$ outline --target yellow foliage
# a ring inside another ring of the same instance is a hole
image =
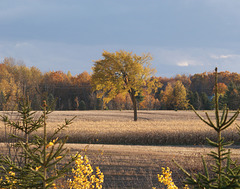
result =
[[[84,156],[78,155],[78,157],[75,162],[75,166],[72,170],[72,172],[74,175],[72,181],[71,179],[68,181],[70,189],[82,189],[82,188],[86,189],[90,189],[94,188],[101,189],[104,181],[104,176],[102,172],[100,171],[99,167],[96,167],[96,174],[93,174],[93,169],[87,157],[88,156]]]
[[[15,173],[13,171],[9,171],[7,176],[6,174],[4,177],[6,179],[0,178],[0,182],[2,182],[4,180],[5,183],[8,184],[8,188],[13,189],[17,188],[15,186],[15,185],[17,181],[17,179],[15,179]]]
[[[157,106],[161,106],[159,104],[159,100],[154,98],[154,96],[152,95],[147,94],[144,96],[144,100],[143,101],[139,103],[140,109],[144,109],[149,110],[155,109]]]
[[[174,104],[175,108],[180,109],[186,109],[188,108],[188,104],[187,95],[186,89],[182,83],[182,82],[178,80],[175,84],[173,92],[174,98]]]
[[[171,83],[168,83],[164,91],[161,91],[161,95],[160,93],[161,99],[161,103],[165,109],[177,109],[184,110],[188,108],[188,104],[186,88],[184,86],[181,81],[178,80],[174,85],[174,87],[173,88]]]
[[[94,62],[92,81],[93,90],[99,91],[98,96],[99,98],[102,97],[104,98],[106,103],[121,93],[124,94],[128,93],[131,91],[137,94],[141,91],[142,87],[146,85],[146,80],[150,78],[150,76],[154,73],[154,69],[150,69],[150,60],[153,58],[148,54],[143,54],[142,56],[138,56],[130,52],[122,51],[112,53],[104,51],[102,55],[105,58]]]
[[[172,179],[172,172],[171,172],[169,167],[168,166],[166,170],[163,166],[162,168],[162,175],[159,175],[158,173],[158,180],[159,182],[165,184],[163,185],[167,186],[167,189],[178,189],[178,188],[174,183]],[[184,185],[186,186],[182,189],[189,189],[187,185]],[[156,189],[156,187],[153,187],[153,189]]]
[[[161,104],[167,109],[173,109],[173,105],[174,107],[173,102],[174,101],[173,94],[173,88],[171,84],[169,83],[168,83],[164,91],[161,91]]]

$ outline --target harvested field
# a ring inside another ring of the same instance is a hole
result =
[[[115,144],[140,145],[202,145],[206,143],[206,137],[213,139],[215,136],[213,130],[207,126],[191,111],[139,111],[138,115],[139,119],[137,122],[132,121],[133,117],[133,111],[55,111],[48,116],[48,133],[52,133],[56,126],[63,123],[65,118],[70,119],[77,115],[71,126],[60,134],[69,136],[69,143]],[[239,137],[236,131],[236,127],[234,126],[222,134],[227,140],[234,140],[238,145],[239,141]],[[214,116],[213,111],[209,111],[210,117]],[[4,137],[1,137],[0,142],[4,142]],[[1,128],[3,134],[4,129],[3,124]],[[200,114],[204,116],[204,112],[201,111]]]
[[[171,160],[174,159],[190,172],[194,173],[202,171],[201,155],[205,155],[210,152],[210,148],[187,146],[189,147],[184,147],[180,146],[176,147],[170,146],[143,146],[121,145],[90,145],[86,153],[95,164],[99,165],[105,176],[105,181],[104,188],[132,188],[149,189],[155,186],[159,186],[157,179],[157,174],[161,173],[161,167],[169,167],[173,172],[173,178],[177,186],[181,186],[184,179],[184,176],[180,170],[176,166]],[[84,145],[69,144],[68,146],[71,148],[72,152],[76,152],[80,146],[84,149]],[[239,158],[240,153],[239,149],[232,149],[233,154],[232,154],[235,159]]]
[[[97,166],[99,165],[105,176],[104,188],[142,188],[147,189],[153,186],[158,186],[157,178],[157,174],[161,172],[161,167],[165,167],[169,166],[173,172],[173,178],[177,185],[181,186],[184,176],[175,165],[170,161],[174,158],[190,172],[198,172],[202,170],[202,165],[200,161],[201,154],[206,155],[211,149],[205,147],[205,137],[214,138],[214,133],[206,125],[202,123],[192,111],[139,111],[139,121],[133,122],[133,112],[129,111],[57,111],[49,114],[48,125],[48,133],[51,133],[57,125],[63,123],[65,118],[70,118],[77,116],[70,127],[62,132],[61,135],[69,135],[69,143],[67,145],[71,150],[72,155],[86,147],[87,143],[91,143],[88,147],[86,152],[82,152],[82,154],[86,153],[91,161]],[[235,140],[238,144],[239,138],[236,131],[235,125],[225,133],[226,138]],[[234,159],[239,159],[239,146],[235,145],[233,151]],[[0,140],[4,141],[4,125],[1,123],[0,127],[2,135]],[[215,116],[213,112],[209,112],[211,117]],[[14,118],[14,114],[10,114],[10,118]],[[200,112],[202,116],[205,113]],[[238,117],[237,123],[240,121]]]
[[[155,146],[123,145],[107,145],[93,144],[89,145],[81,144],[69,144],[65,145],[70,149],[70,154],[74,154],[80,151],[82,155],[86,154],[89,158],[93,167],[99,166],[105,177],[103,188],[110,189],[150,189],[154,186],[159,186],[157,179],[157,174],[161,173],[161,167],[169,167],[173,172],[172,178],[177,186],[181,186],[185,177],[183,174],[171,160],[174,159],[191,173],[194,173],[202,171],[201,155],[205,156],[208,161],[206,154],[210,152],[211,148],[206,148],[202,146]],[[232,149],[232,156],[235,159],[239,159],[240,151],[237,146],[236,149]],[[0,144],[0,150],[5,149],[3,144]],[[86,148],[86,151],[82,150]]]

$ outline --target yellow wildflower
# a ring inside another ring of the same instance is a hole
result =
[[[35,171],[37,171],[42,167],[40,166],[39,166],[35,168]]]
[[[48,148],[54,145],[58,139],[58,136],[57,138],[53,140],[53,141],[48,143],[46,147],[47,148]]]
[[[53,142],[49,142],[46,147],[47,148],[48,148],[54,145],[54,143]]]
[[[62,158],[62,156],[59,156],[55,158],[56,160]]]
[[[83,156],[79,155],[78,156],[75,162],[75,166],[72,170],[73,175],[74,173],[73,180],[69,179],[68,182],[70,189],[75,189],[86,188],[95,188],[100,189],[102,188],[102,184],[104,181],[104,176],[102,172],[100,171],[99,167],[96,167],[96,174],[93,174],[93,169],[88,160],[87,156],[81,157]]]
[[[14,176],[15,176],[15,173],[11,171],[10,170],[9,175]]]
[[[58,137],[52,141],[54,142],[53,143],[55,144],[58,139]]]
[[[174,183],[172,179],[172,172],[171,172],[169,167],[168,166],[166,170],[163,166],[162,171],[162,175],[159,175],[158,173],[158,180],[161,184],[162,183],[167,186],[167,189],[178,189],[178,188]],[[189,189],[187,185],[184,185],[186,186],[182,189]],[[151,188],[154,189],[156,189],[156,187]]]

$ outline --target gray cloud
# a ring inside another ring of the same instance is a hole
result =
[[[177,74],[192,74],[207,71],[212,71],[217,65],[221,71],[225,70],[234,71],[240,70],[240,56],[229,52],[229,50],[224,50],[228,53],[223,53],[224,49],[200,49],[202,48],[194,49],[168,49],[163,47],[161,48],[153,46],[129,46],[127,47],[123,46],[101,45],[83,45],[59,43],[39,41],[26,41],[24,42],[0,44],[0,58],[4,57],[12,57],[24,61],[27,66],[35,66],[44,71],[56,70],[71,71],[73,75],[86,71],[91,72],[91,68],[94,60],[102,59],[101,55],[104,49],[105,50],[112,52],[123,49],[140,55],[143,53],[151,53],[153,57],[152,66],[157,69],[157,76],[173,76]]]
[[[54,0],[50,1],[42,0],[23,0],[21,1],[15,0],[3,1],[0,8],[0,26],[1,30],[0,41],[0,60],[9,56],[25,61],[26,65],[39,67],[42,71],[57,70],[69,70],[75,74],[80,73],[85,70],[91,72],[91,68],[93,64],[92,60],[96,60],[100,58],[103,50],[114,51],[122,49],[133,52],[138,54],[150,52],[154,58],[152,64],[157,70],[157,75],[170,76],[180,73],[192,73],[213,70],[215,66],[219,66],[219,69],[233,71],[240,70],[239,62],[240,58],[238,54],[240,47],[239,41],[240,25],[239,19],[240,15],[239,9],[240,5],[240,1],[230,0],[226,1],[222,0],[204,0],[200,1],[190,0],[175,1],[155,0],[130,0],[114,1],[110,0],[98,1],[72,0],[74,1]]]

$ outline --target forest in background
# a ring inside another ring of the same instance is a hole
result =
[[[91,85],[91,75],[85,71],[73,77],[69,71],[66,75],[63,71],[51,71],[44,73],[35,67],[28,67],[23,64],[18,63],[12,58],[5,58],[0,64],[0,111],[17,110],[19,98],[28,97],[31,102],[32,110],[41,110],[42,101],[46,100],[53,110],[99,110],[103,109],[116,110],[127,110],[132,109],[132,103],[129,95],[124,94],[120,94],[108,103],[104,105],[102,99],[97,97],[98,91],[93,91]],[[138,109],[147,110],[180,110],[189,109],[189,103],[197,110],[209,110],[213,109],[212,102],[214,98],[214,72],[205,72],[192,75],[177,75],[171,78],[161,77],[153,77],[158,83],[158,90],[148,94],[146,87],[137,95]],[[240,105],[240,74],[236,73],[226,72],[219,72],[218,85],[218,92],[220,96],[219,100],[221,108],[226,104],[232,110],[238,109]]]

